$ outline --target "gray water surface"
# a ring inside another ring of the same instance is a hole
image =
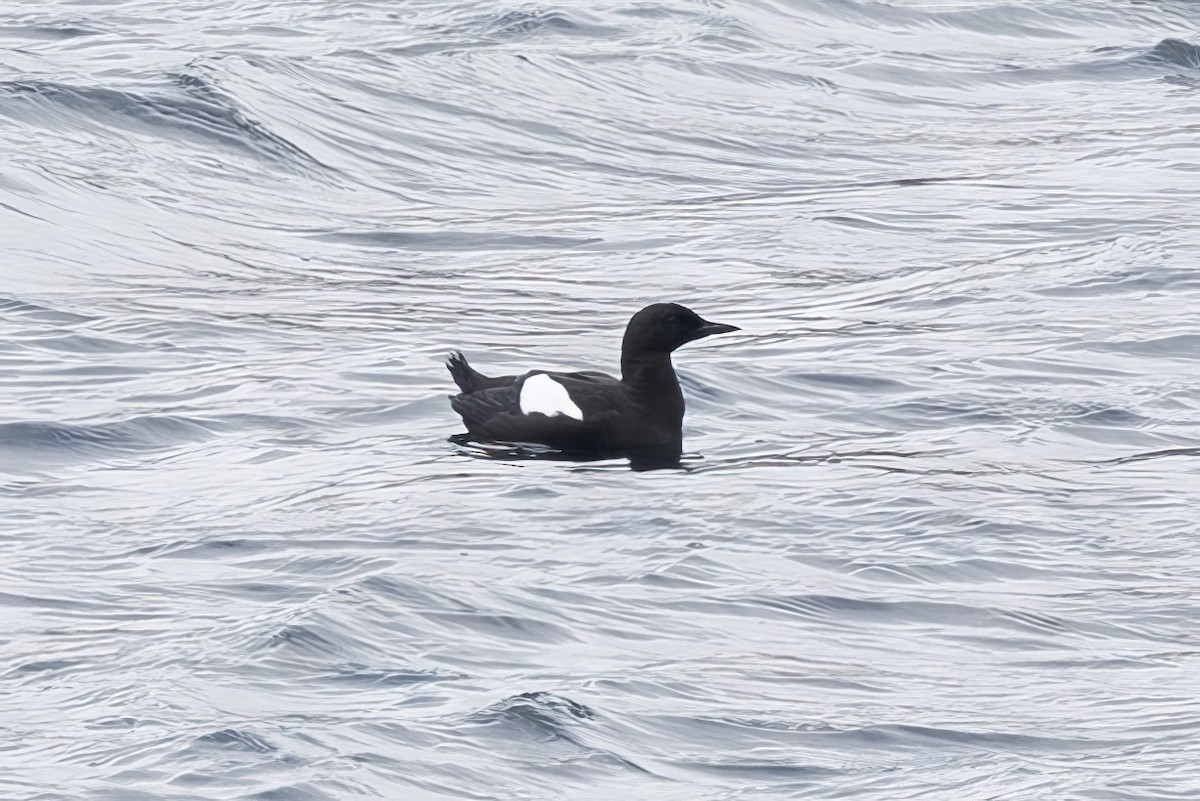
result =
[[[507,799],[1105,801],[1200,798],[1200,20],[1193,2],[963,0],[526,3],[411,2],[76,2],[6,3],[0,21],[0,791],[4,799]],[[634,473],[626,462],[531,460],[456,444],[444,355],[459,347],[486,373],[548,368],[616,370],[620,333],[633,310],[657,300],[679,301],[744,331],[684,348],[676,358],[688,403],[683,469]]]

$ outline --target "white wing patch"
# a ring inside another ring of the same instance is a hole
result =
[[[523,414],[541,413],[547,416],[564,415],[583,421],[583,412],[571,399],[565,387],[546,374],[537,374],[525,379],[521,389],[519,403]]]

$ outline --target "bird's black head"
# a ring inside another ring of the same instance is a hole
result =
[[[691,341],[712,335],[741,330],[735,326],[708,322],[691,310],[681,305],[673,303],[657,303],[643,308],[632,317],[625,332],[623,344],[623,353],[669,353]]]

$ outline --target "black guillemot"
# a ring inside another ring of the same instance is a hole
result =
[[[612,452],[651,448],[681,448],[684,400],[670,354],[684,344],[708,336],[741,330],[737,326],[708,322],[686,307],[673,303],[658,303],[646,307],[633,315],[625,331],[621,352],[621,379],[594,371],[564,373],[536,370],[518,376],[486,377],[472,368],[460,351],[451,355],[446,364],[461,393],[450,398],[451,406],[462,418],[472,437],[495,441],[539,444],[571,452]]]

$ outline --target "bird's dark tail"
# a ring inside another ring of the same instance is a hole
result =
[[[491,377],[483,375],[471,367],[462,353],[456,351],[449,356],[445,365],[462,393],[467,395],[484,390],[508,387],[514,384],[518,380],[518,376],[507,376]]]
[[[506,376],[494,378],[483,375],[471,367],[462,353],[456,351],[449,356],[446,362],[446,366],[456,384],[463,394],[470,394],[482,390],[507,386],[512,384],[516,380],[516,376]]]
[[[450,373],[455,383],[463,393],[469,394],[479,389],[479,379],[484,378],[470,366],[462,353],[456,351],[449,356],[446,362],[446,366]]]

